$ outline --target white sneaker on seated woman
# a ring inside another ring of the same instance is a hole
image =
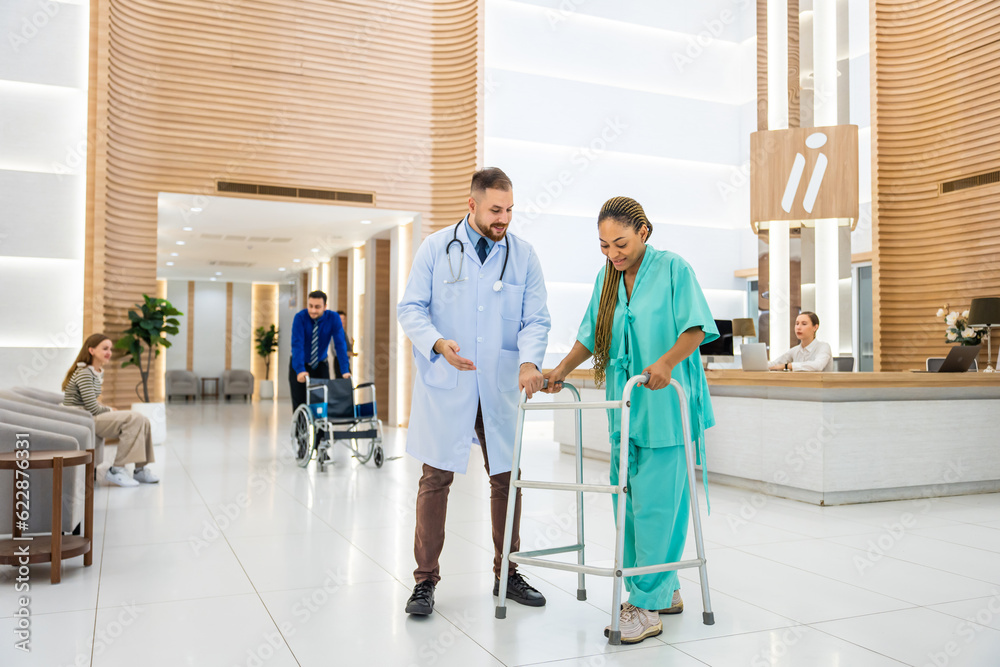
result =
[[[149,421],[145,416],[133,411],[119,411],[97,402],[102,390],[104,366],[110,361],[112,354],[112,340],[103,334],[96,333],[88,337],[63,383],[64,405],[83,408],[94,415],[96,436],[107,438],[118,438],[118,445],[114,463],[106,474],[105,479],[112,484],[125,487],[137,486],[141,483],[153,484],[160,481],[146,465],[155,461]],[[129,463],[135,463],[134,473],[130,477],[125,467]]]

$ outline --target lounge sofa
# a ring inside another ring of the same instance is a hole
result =
[[[15,451],[16,435],[27,434],[31,450],[62,450],[71,451],[93,448],[95,440],[92,421],[89,426],[76,421],[70,416],[53,410],[48,416],[37,416],[44,410],[29,404],[0,399],[0,452]],[[30,507],[27,533],[47,533],[51,530],[52,508],[52,470],[32,470],[30,474]],[[85,486],[85,467],[73,467],[63,471],[62,528],[64,532],[73,532],[83,519]],[[11,517],[13,475],[5,473],[0,476],[0,517]],[[5,521],[0,528],[5,534],[11,529]]]

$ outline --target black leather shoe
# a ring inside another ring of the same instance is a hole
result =
[[[433,612],[435,583],[426,580],[416,584],[405,608],[405,613],[416,615],[429,615]]]
[[[507,582],[507,590],[506,595],[507,599],[515,601],[523,605],[537,607],[543,606],[547,603],[545,597],[537,590],[527,583],[523,577],[519,572],[516,571],[509,574]],[[499,596],[499,578],[497,578],[494,583],[493,596]]]

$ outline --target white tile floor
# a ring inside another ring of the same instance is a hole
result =
[[[576,576],[555,570],[528,569],[531,581],[549,597],[542,610],[510,605],[506,621],[494,620],[488,490],[479,454],[474,452],[468,476],[458,476],[452,491],[435,615],[410,619],[402,610],[412,585],[412,538],[418,463],[406,457],[387,461],[383,469],[353,463],[344,447],[337,450],[336,465],[323,474],[296,467],[286,452],[289,405],[203,403],[169,406],[170,441],[156,452],[162,484],[131,489],[100,487],[95,498],[96,538],[94,565],[85,570],[79,557],[65,563],[62,584],[50,586],[48,566],[31,567],[32,653],[13,650],[14,609],[13,567],[0,567],[0,666],[203,665],[213,667],[300,665],[437,666],[508,665],[750,666],[1000,666],[1000,494],[823,508],[712,485],[712,516],[704,519],[715,626],[703,626],[696,570],[682,571],[685,614],[664,618],[664,634],[633,647],[609,647],[603,637],[611,596],[610,579],[588,578],[588,602],[576,601]],[[563,493],[530,491],[524,495],[523,548],[541,548],[570,540],[575,503]],[[572,460],[556,451],[549,422],[528,422],[525,476],[571,481]],[[611,558],[614,532],[608,498],[587,499],[588,561],[599,564]],[[402,455],[405,431],[387,431],[387,457]],[[587,480],[607,480],[607,463],[586,461]]]

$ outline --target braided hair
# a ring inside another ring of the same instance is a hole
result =
[[[617,302],[618,286],[623,272],[616,270],[609,257],[606,264],[604,281],[600,299],[595,331],[595,341],[593,353],[595,383],[604,383],[611,345],[613,317]],[[647,232],[646,240],[652,235],[652,227],[640,203],[628,197],[618,196],[610,199],[602,206],[598,219],[598,226],[606,219],[611,219],[626,227],[633,229],[638,235],[644,227]]]

